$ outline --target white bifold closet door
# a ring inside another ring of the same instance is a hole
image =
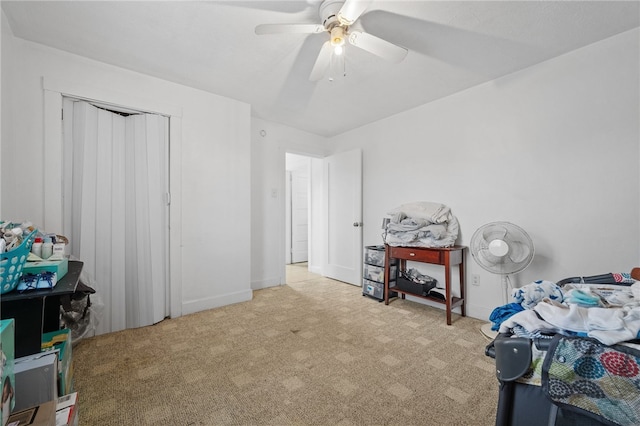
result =
[[[70,254],[84,262],[84,272],[94,280],[86,284],[93,285],[97,292],[95,299],[105,305],[96,328],[97,334],[150,325],[160,321],[169,315],[168,265],[168,118],[159,115],[142,113],[124,115],[100,108],[83,101],[65,99],[64,106],[64,159],[64,234],[70,238]]]

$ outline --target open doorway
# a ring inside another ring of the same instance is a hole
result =
[[[286,260],[282,266],[286,271],[288,265],[297,265],[307,259],[307,270],[311,273],[336,279],[356,285],[361,285],[362,263],[362,214],[361,177],[362,163],[360,150],[352,150],[321,158],[294,153],[285,153],[285,222],[283,238],[285,242],[282,246]]]
[[[285,163],[286,182],[285,189],[286,220],[285,225],[285,261],[287,265],[294,264],[301,266],[308,265],[310,241],[310,210],[310,180],[311,158],[300,155],[287,153]]]
[[[323,275],[324,253],[326,242],[326,234],[323,218],[324,205],[323,196],[323,158],[300,154],[286,153],[285,162],[285,221],[284,234],[285,265],[282,265],[285,270],[285,282],[315,279]]]

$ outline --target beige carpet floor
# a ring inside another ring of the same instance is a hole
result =
[[[168,425],[489,425],[494,424],[498,387],[493,360],[483,355],[487,340],[480,332],[481,321],[455,315],[452,326],[447,326],[443,310],[400,299],[394,300],[387,306],[361,294],[361,288],[309,274],[304,265],[288,269],[287,285],[256,291],[251,301],[167,320],[153,326],[113,333],[80,340],[73,347],[75,389],[79,392],[80,425]]]

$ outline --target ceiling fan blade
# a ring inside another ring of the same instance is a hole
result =
[[[370,5],[372,2],[372,0],[346,0],[344,4],[338,13],[338,19],[341,24],[349,26],[355,22]]]
[[[394,44],[365,32],[358,31],[354,31],[349,34],[348,42],[359,48],[385,59],[395,63],[401,62],[406,56],[408,52],[407,49]]]
[[[333,49],[330,42],[328,41],[323,44],[310,75],[309,80],[312,81],[317,81],[323,78],[329,66]]]
[[[313,24],[261,24],[256,26],[255,31],[256,35],[273,34],[282,34],[303,33],[308,34],[325,32],[325,28],[321,25]]]
[[[275,1],[263,0],[259,1],[251,0],[217,0],[216,3],[227,5],[233,7],[239,7],[262,10],[266,11],[291,14],[305,12],[310,8],[317,9],[317,6],[313,5],[313,0],[297,1]]]

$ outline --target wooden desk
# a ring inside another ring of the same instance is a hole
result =
[[[406,260],[411,261],[441,265],[445,266],[445,291],[446,295],[444,301],[433,297],[425,296],[404,291],[392,286],[391,291],[397,292],[404,299],[406,294],[416,297],[429,300],[446,305],[446,314],[447,324],[451,326],[451,312],[453,308],[460,306],[462,316],[465,316],[464,294],[465,290],[464,267],[464,259],[463,252],[466,246],[455,246],[447,248],[400,247],[385,245],[385,305],[389,304],[389,296],[390,271],[389,267],[391,259],[400,259],[399,271],[406,271]],[[453,297],[451,293],[451,266],[458,265],[460,282],[460,297]]]
[[[83,266],[83,262],[70,260],[68,264],[68,271],[62,279],[58,281],[52,289],[43,289],[20,292],[16,290],[2,295],[0,299],[0,315],[1,319],[15,318],[15,354],[16,358],[40,352],[41,346],[42,333],[60,330],[60,308],[62,297],[69,296],[75,292]]]

